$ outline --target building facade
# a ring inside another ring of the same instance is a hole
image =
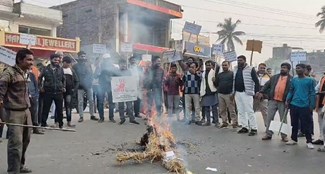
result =
[[[79,0],[53,7],[52,8],[62,10],[63,14],[63,25],[59,27],[57,31],[59,36],[71,38],[80,37],[81,41],[81,48],[89,54],[92,53],[93,44],[104,44],[110,51],[123,52],[120,47],[125,43],[131,43],[133,47],[133,52],[138,53],[142,53],[159,54],[169,47],[170,36],[171,30],[170,19],[177,18],[182,18],[182,11],[181,6],[162,0]]]
[[[292,47],[288,46],[287,44],[283,44],[283,46],[281,47],[273,47],[273,51],[272,58],[278,58],[288,60],[290,60],[291,53],[292,51]]]

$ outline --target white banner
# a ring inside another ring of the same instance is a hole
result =
[[[111,85],[112,91],[113,101],[114,103],[123,102],[133,101],[137,100],[138,94],[138,92],[137,85],[134,85],[138,83],[136,78],[135,78],[131,76],[123,76],[121,77],[112,77]]]
[[[149,62],[151,62],[152,57],[153,56],[149,54],[146,54],[142,55],[142,61]]]
[[[185,32],[187,32],[195,35],[199,35],[201,30],[202,26],[192,23],[188,22],[186,22],[184,27],[183,30]]]
[[[306,61],[307,59],[307,52],[292,52],[291,55],[291,61],[295,62]]]
[[[122,42],[121,45],[121,52],[126,53],[132,53],[133,51],[133,44],[131,43]]]
[[[1,62],[8,65],[13,66],[15,65],[16,56],[16,52],[13,51],[4,47],[1,47],[0,45],[0,62]]]
[[[174,62],[184,59],[183,58],[182,52],[174,50],[168,50],[170,51],[165,51],[163,54],[163,59],[166,60],[171,63]]]
[[[105,54],[107,52],[106,45],[104,44],[93,44],[93,53],[98,54]]]
[[[224,55],[225,60],[229,61],[230,62],[236,61],[237,60],[237,56],[235,51],[230,51],[232,52],[225,52]]]
[[[32,46],[36,45],[36,43],[37,37],[34,35],[27,34],[21,33],[20,35],[20,39],[19,43],[25,45],[32,45]]]
[[[223,55],[224,51],[224,45],[222,44],[213,44],[212,47],[212,54],[215,55]]]

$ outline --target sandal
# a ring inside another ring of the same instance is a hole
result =
[[[325,146],[322,147],[317,150],[319,152],[325,152]]]

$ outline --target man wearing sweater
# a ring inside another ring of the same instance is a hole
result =
[[[315,99],[316,101],[315,92],[315,83],[313,79],[309,77],[306,77],[304,73],[306,69],[306,64],[299,64],[295,66],[298,77],[293,78],[290,90],[286,100],[286,106],[290,108],[291,123],[292,127],[292,131],[291,140],[286,145],[296,145],[298,141],[297,136],[298,134],[299,120],[301,124],[301,129],[305,135],[307,140],[307,147],[312,150],[314,147],[312,144],[311,128],[310,126],[311,120],[310,113],[315,107]]]
[[[264,140],[271,140],[272,138],[273,132],[269,130],[269,127],[272,120],[274,120],[275,115],[277,111],[279,112],[280,120],[283,120],[283,117],[285,117],[285,101],[289,91],[292,77],[289,73],[292,66],[288,63],[282,63],[281,66],[281,70],[280,74],[277,74],[271,77],[271,79],[267,82],[266,82],[264,86],[258,94],[258,98],[262,100],[263,96],[268,95],[268,106],[267,110],[266,129],[266,135],[261,139]],[[287,135],[283,134],[281,134],[282,139],[283,143],[288,141]],[[287,123],[287,119],[284,119],[284,123]]]
[[[230,61],[223,61],[222,66],[223,72],[217,75],[216,80],[216,85],[218,93],[218,97],[219,105],[220,115],[222,119],[222,125],[219,127],[222,128],[228,127],[228,115],[227,110],[229,111],[230,117],[232,121],[232,124],[233,128],[237,128],[238,124],[237,117],[235,109],[235,103],[232,97],[233,89],[233,72],[229,70],[230,65]]]
[[[253,136],[257,134],[257,127],[256,118],[254,114],[253,106],[253,102],[255,93],[259,91],[259,81],[255,69],[247,64],[245,56],[242,55],[237,58],[238,68],[235,69],[234,74],[234,84],[235,100],[238,108],[238,112],[239,124],[243,127],[237,132],[240,134],[249,133],[248,136]],[[251,131],[249,132],[249,128]]]

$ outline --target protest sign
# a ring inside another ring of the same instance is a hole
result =
[[[93,53],[98,54],[105,54],[107,52],[106,45],[104,44],[93,44]]]
[[[133,101],[137,100],[138,94],[137,84],[137,79],[132,76],[123,76],[121,77],[112,77],[111,85],[112,91],[113,101],[114,103],[123,102]]]
[[[224,45],[222,44],[213,44],[212,47],[212,54],[215,55],[223,55],[224,51]]]
[[[292,52],[291,55],[291,61],[295,62],[306,61],[307,59],[307,52]]]
[[[149,62],[151,62],[152,57],[153,56],[149,54],[146,54],[142,55],[142,61]]]
[[[13,51],[4,47],[1,47],[0,45],[0,62],[1,62],[8,65],[12,66],[15,65],[16,53]]]
[[[121,45],[121,52],[126,53],[132,53],[133,51],[133,44],[132,43],[122,42]]]
[[[232,52],[225,52],[224,55],[225,60],[229,61],[230,62],[236,61],[237,60],[237,56],[235,51],[230,51]]]
[[[183,59],[182,53],[179,51],[173,50],[169,50],[171,51],[165,51],[163,54],[163,59],[166,60],[171,63],[174,62],[178,61]]]
[[[36,45],[37,37],[34,35],[27,34],[21,33],[20,36],[19,43],[25,45],[34,45],[32,46]]]
[[[195,35],[199,35],[201,30],[202,26],[192,23],[188,22],[186,22],[184,27],[183,30],[185,32],[187,32]]]

